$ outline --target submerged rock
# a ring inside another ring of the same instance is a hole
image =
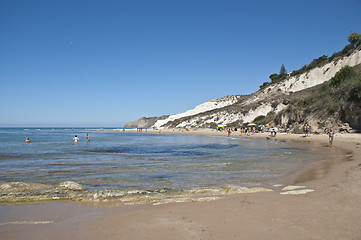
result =
[[[66,182],[62,182],[59,184],[59,188],[62,190],[67,190],[78,191],[82,191],[87,190],[85,189],[87,188],[82,185],[78,183],[71,181],[64,181]]]
[[[16,182],[11,182],[9,183],[4,183],[0,184],[0,192],[6,193],[10,193],[29,192],[34,191],[46,188],[47,186],[43,184],[35,183]]]

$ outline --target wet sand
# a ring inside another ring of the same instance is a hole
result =
[[[172,203],[161,205],[145,205],[128,207],[116,202],[91,202],[85,203],[65,201],[17,205],[12,204],[0,206],[0,229],[1,239],[140,239],[297,239],[361,239],[361,229],[358,224],[361,219],[361,136],[357,134],[336,134],[333,148],[328,148],[328,137],[324,135],[315,135],[305,138],[300,135],[294,135],[278,134],[276,138],[271,138],[267,141],[296,141],[312,146],[319,143],[322,150],[331,151],[336,157],[319,163],[315,163],[286,180],[291,184],[297,183],[315,191],[302,195],[281,195],[282,187],[275,187],[273,192],[231,195],[222,197],[220,200],[203,202]],[[227,134],[208,130],[190,131],[180,133],[225,135]],[[268,134],[258,134],[248,138],[260,138],[265,139]],[[169,130],[161,132],[175,133],[178,131]],[[337,149],[342,149],[342,160],[338,157],[341,152]],[[239,133],[233,133],[232,137],[239,137]]]

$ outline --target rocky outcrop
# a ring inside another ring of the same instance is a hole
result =
[[[60,188],[58,189],[65,190],[78,191],[82,191],[87,190],[85,189],[87,188],[82,185],[78,183],[71,181],[67,181],[60,183],[58,187]]]
[[[344,105],[343,118],[343,122],[347,122],[351,128],[352,128],[358,131],[359,132],[361,132],[361,103],[357,103],[353,102],[351,103],[347,103]]]
[[[28,192],[35,191],[46,188],[47,186],[43,184],[35,183],[16,182],[11,182],[7,183],[4,183],[0,184],[0,193],[11,193]]]
[[[130,121],[125,124],[124,128],[148,128],[154,125],[158,120],[162,120],[167,118],[169,116],[163,116],[159,117],[143,117],[135,121]]]

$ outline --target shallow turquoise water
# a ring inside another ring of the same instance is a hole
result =
[[[122,190],[167,188],[172,189],[183,189],[209,187],[220,187],[232,185],[241,186],[256,186],[262,183],[275,181],[289,175],[309,162],[318,160],[322,157],[310,152],[278,142],[254,140],[247,140],[236,137],[229,138],[216,136],[154,134],[146,133],[102,132],[90,132],[91,142],[85,142],[86,132],[80,132],[76,129],[0,129],[0,182],[9,182],[16,181],[51,184],[69,180],[79,182],[91,190],[114,189]],[[78,135],[81,141],[74,145],[72,140],[74,135]],[[29,144],[24,143],[26,136],[33,141]]]

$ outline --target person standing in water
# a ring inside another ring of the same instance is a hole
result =
[[[87,132],[86,137],[87,142],[91,141],[90,140],[90,137],[89,136]]]
[[[28,136],[25,141],[26,143],[30,143],[31,142]]]
[[[75,137],[73,139],[74,143],[76,143],[80,140],[79,139],[76,134]]]

